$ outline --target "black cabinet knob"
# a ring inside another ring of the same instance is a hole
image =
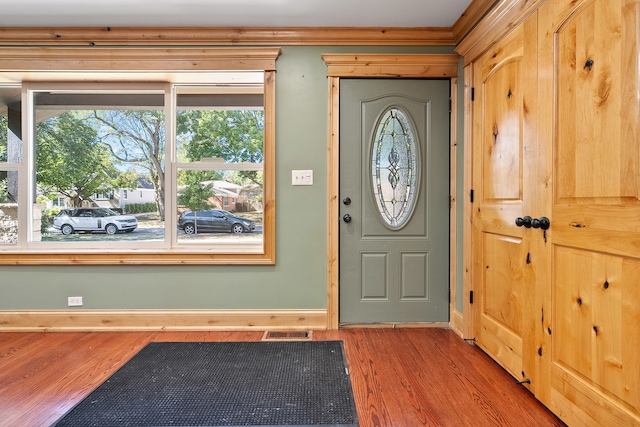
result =
[[[352,219],[350,215],[349,214],[345,214],[343,217],[343,221],[347,223],[351,222],[351,218]]]
[[[351,199],[349,197],[345,197],[343,200],[343,204],[346,205],[350,205],[351,203]]]
[[[543,216],[541,217],[540,217],[538,221],[540,229],[545,230],[549,229],[550,225],[550,221],[547,217]]]
[[[520,217],[516,218],[515,223],[518,227],[532,228],[545,230],[549,229],[550,225],[550,221],[547,217],[543,216],[539,218],[534,218],[532,219],[529,215],[524,217]]]
[[[523,226],[526,228],[531,228],[532,224],[532,219],[530,216],[526,216],[521,218],[521,217],[516,218],[515,223],[518,227],[522,227]]]
[[[537,218],[532,220],[531,225],[532,227],[537,229],[539,228],[543,230],[547,230],[550,226],[550,220],[546,217],[542,216],[544,217]]]

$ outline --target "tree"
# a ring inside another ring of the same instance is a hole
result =
[[[92,194],[107,191],[111,188],[111,181],[116,171],[110,151],[101,143],[94,128],[82,118],[71,112],[66,112],[39,123],[36,128],[36,182],[43,190],[58,192],[68,197],[72,206],[80,206],[81,202],[90,198]]]
[[[178,194],[178,204],[187,208],[193,211],[207,209],[211,207],[208,203],[209,198],[214,197],[213,185],[210,181],[221,178],[220,174],[215,172],[198,170],[183,170],[178,173],[178,184],[180,187]]]
[[[216,157],[221,158],[228,162],[246,162],[259,163],[264,161],[264,110],[190,110],[179,112],[177,120],[177,132],[180,140],[184,140],[183,155],[189,161],[196,161],[208,157]],[[255,171],[237,171],[241,176],[262,187],[262,174]]]
[[[116,159],[123,163],[137,166],[145,170],[154,186],[156,195],[156,204],[162,221],[165,217],[165,179],[164,166],[165,144],[165,125],[164,112],[160,110],[100,110],[92,113],[95,120],[103,125],[99,129],[100,137]]]

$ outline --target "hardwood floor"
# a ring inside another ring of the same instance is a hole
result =
[[[348,329],[336,331],[313,331],[313,340],[343,340],[361,427],[474,426],[560,426],[564,425],[509,375],[478,348],[467,344],[450,330],[430,329]],[[135,354],[147,343],[153,341],[260,341],[263,332],[140,332],[0,333],[0,426],[25,427],[49,426]]]

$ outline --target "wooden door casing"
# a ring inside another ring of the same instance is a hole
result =
[[[544,370],[548,379],[548,388],[537,397],[570,425],[640,425],[640,98],[639,47],[637,43],[640,33],[640,2],[636,0],[556,0],[545,3],[539,10],[540,81],[541,129],[541,138],[546,146],[546,156],[539,165],[542,174],[552,178],[553,185],[545,187],[545,210],[551,220],[545,256],[551,266],[542,272],[538,285],[546,300],[544,307],[547,314],[544,351]]]
[[[473,187],[474,193],[473,216],[473,288],[479,296],[474,303],[474,331],[477,344],[516,378],[531,390],[535,389],[535,375],[534,340],[527,339],[535,335],[534,312],[535,308],[534,267],[531,261],[531,245],[535,230],[516,226],[514,219],[528,215],[536,203],[537,192],[531,187],[536,171],[536,135],[535,131],[536,77],[536,20],[534,16],[491,49],[475,62],[473,71],[475,96],[473,107],[474,120]]]

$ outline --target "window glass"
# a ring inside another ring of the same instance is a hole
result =
[[[137,241],[164,241],[165,195],[165,154],[166,130],[163,93],[119,90],[77,91],[72,89],[35,91],[33,96],[35,125],[34,150],[36,185],[36,203],[33,210],[52,208],[52,201],[62,197],[69,208],[96,208],[89,211],[83,209],[78,217],[94,217],[103,219],[90,222],[72,220],[77,216],[67,217],[54,216],[54,220],[42,227],[41,240],[58,242],[64,244],[79,241],[66,237],[71,234],[84,234],[82,241],[114,242],[131,239],[127,234],[137,230]],[[111,220],[113,211],[121,215],[135,215],[137,226],[133,229],[122,220]],[[145,202],[127,197],[129,191],[144,190],[148,195]],[[37,241],[37,230],[33,230],[32,241]],[[57,215],[54,209],[49,215]]]
[[[401,228],[409,221],[415,205],[418,185],[419,163],[418,146],[408,114],[400,108],[390,108],[383,114],[375,125],[373,133],[374,137],[371,154],[371,186],[380,216],[389,227],[395,229]]]
[[[17,188],[17,173],[0,169],[0,245],[11,244],[16,244],[18,240],[18,209],[17,198],[13,192],[12,187]]]
[[[247,245],[253,245],[254,250],[262,250],[263,240],[262,234],[264,217],[263,202],[264,122],[265,124],[263,88],[261,83],[230,88],[224,86],[176,87],[177,108],[176,121],[177,194],[178,226],[177,241],[183,243],[223,241],[227,245],[233,242],[242,243],[245,251]],[[211,215],[212,211],[219,220],[200,220]]]
[[[19,176],[16,163],[20,163],[22,146],[20,139],[20,124],[21,88],[16,86],[0,87],[0,245],[14,244],[18,243],[18,180]]]

